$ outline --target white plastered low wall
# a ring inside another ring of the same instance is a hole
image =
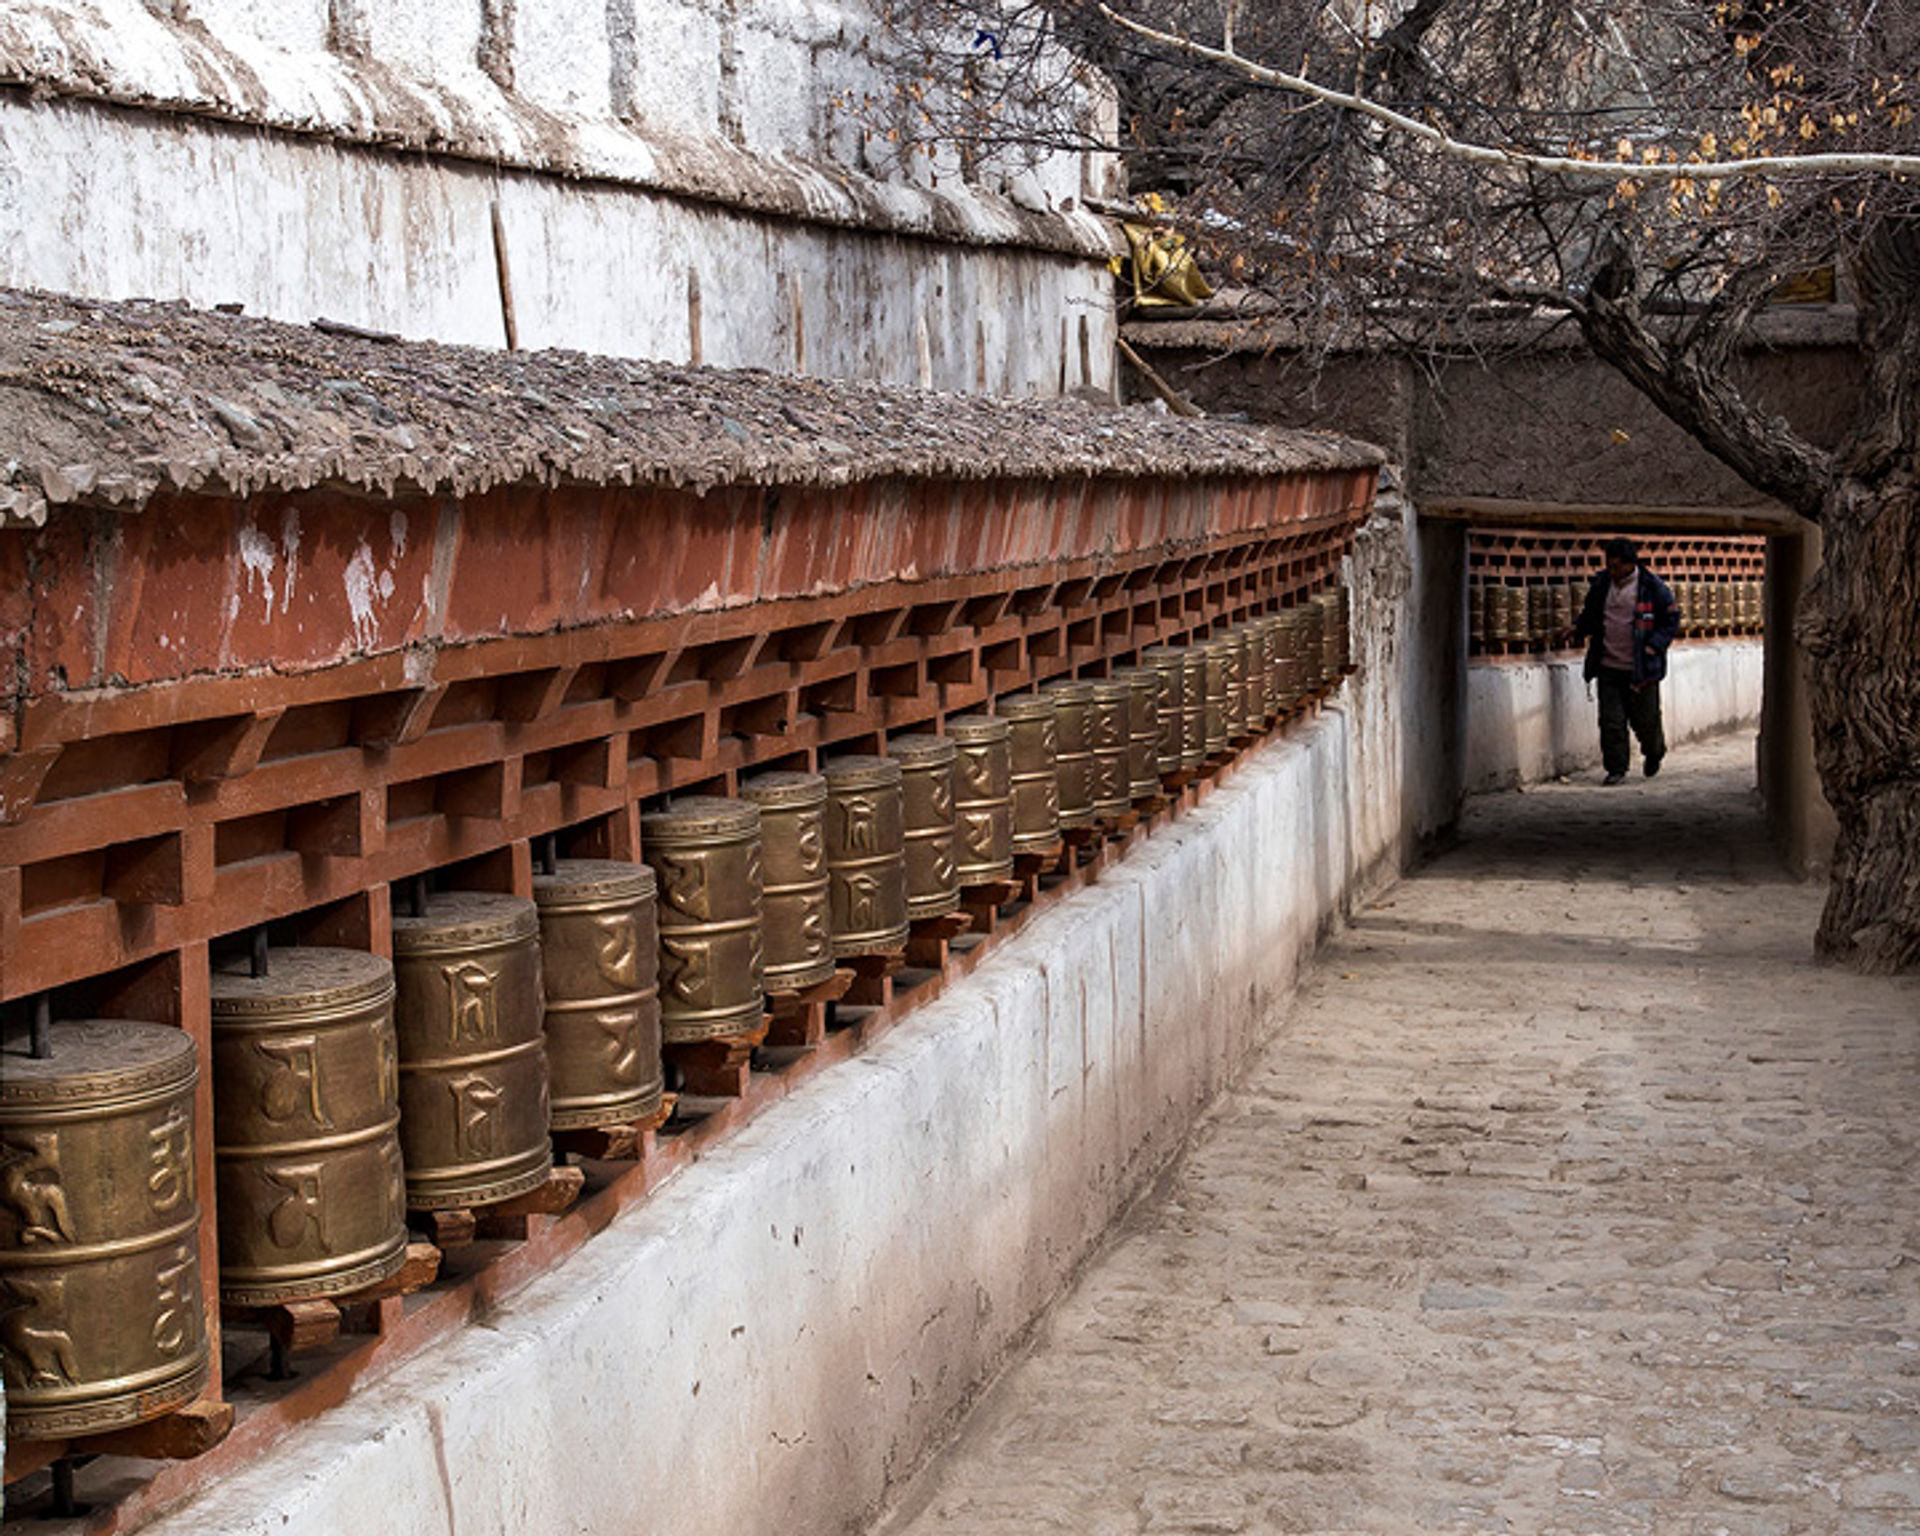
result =
[[[1396,795],[1391,773],[1360,783],[1348,714],[1332,709],[1255,752],[1206,800],[998,949],[973,975],[843,1066],[813,1079],[491,1315],[302,1430],[256,1464],[153,1529],[171,1536],[345,1536],[355,1532],[792,1534],[841,1530],[872,1513],[941,1436],[1281,1012],[1300,965],[1360,874],[1387,851],[1354,846],[1355,797]]]
[[[1589,700],[1579,655],[1548,661],[1503,660],[1473,663],[1468,673],[1468,757],[1465,787],[1470,793],[1508,787],[1593,767],[1600,763],[1596,702]],[[1670,652],[1670,675],[1662,687],[1663,724],[1670,744],[1758,722],[1762,694],[1764,643],[1756,639],[1680,642]]]

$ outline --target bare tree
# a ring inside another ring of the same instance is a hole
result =
[[[1116,82],[1135,192],[1160,194],[1224,270],[1296,323],[1303,339],[1433,337],[1489,311],[1562,317],[1671,419],[1747,481],[1822,529],[1824,560],[1803,604],[1799,635],[1812,658],[1816,763],[1840,824],[1832,886],[1817,939],[1821,954],[1878,972],[1920,965],[1920,169],[1920,8],[1904,0],[1010,0],[893,0],[903,33],[919,40],[919,78],[963,87],[921,91],[910,133],[965,145],[970,165],[1082,139],[1084,124],[1044,108],[1089,63]],[[1836,266],[1856,297],[1865,393],[1850,432],[1832,449],[1810,443],[1754,399],[1739,363],[1743,340],[1784,280]]]

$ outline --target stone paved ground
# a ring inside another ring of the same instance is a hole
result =
[[[1767,850],[1753,804],[1750,737],[1680,749],[1659,780],[1603,790],[1589,780],[1476,802],[1461,847],[1386,894],[1325,955],[1283,1027],[1152,1198],[1138,1208],[885,1528],[888,1536],[1275,1532],[1378,1536],[1442,1533],[1896,1536],[1920,1532],[1920,1117],[1920,986],[1817,970],[1807,956],[1820,893],[1786,881]]]

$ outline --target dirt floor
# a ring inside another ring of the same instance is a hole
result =
[[[1920,1531],[1920,1118],[1920,980],[1870,980],[1813,966],[1809,952],[1821,891],[1789,881],[1769,850],[1756,809],[1751,736],[1678,748],[1660,778],[1605,789],[1592,777],[1474,801],[1460,846],[1375,901],[1329,949],[1239,1087],[1216,1105],[1160,1188],[1131,1215],[884,1529],[885,1536],[1281,1532],[1345,1536],[1434,1536],[1438,1533],[1899,1536]]]

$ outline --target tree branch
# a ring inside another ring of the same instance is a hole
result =
[[[1232,52],[1122,16],[1102,0],[1094,0],[1094,10],[1114,25],[1170,51],[1224,67],[1260,84],[1290,91],[1374,120],[1461,162],[1494,168],[1531,171],[1602,184],[1614,184],[1624,179],[1655,184],[1700,183],[1755,177],[1780,181],[1849,175],[1920,176],[1920,155],[1877,153],[1818,153],[1796,156],[1754,156],[1718,161],[1654,162],[1610,161],[1541,154],[1458,140],[1439,128],[1363,96],[1321,85],[1310,78],[1261,65]]]
[[[1720,370],[1695,350],[1671,347],[1649,329],[1636,301],[1637,275],[1623,249],[1617,246],[1601,263],[1586,293],[1572,310],[1593,353],[1620,372],[1665,415],[1754,487],[1779,499],[1808,521],[1820,522],[1833,466],[1832,456],[1797,435],[1783,419],[1761,415]]]

